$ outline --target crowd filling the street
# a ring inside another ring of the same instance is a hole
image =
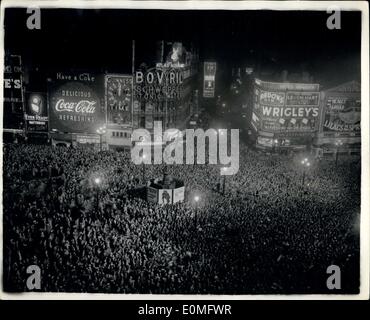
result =
[[[341,267],[343,289],[355,293],[359,278],[359,232],[361,164],[358,158],[342,157],[336,167],[331,159],[315,159],[307,154],[265,154],[250,148],[240,142],[239,170],[234,176],[220,176],[220,165],[134,165],[129,152],[109,151],[98,151],[85,147],[56,147],[23,143],[4,143],[3,181],[4,243],[4,286],[7,291],[26,291],[27,266],[38,265],[41,271],[42,291],[79,292],[186,294],[326,293],[327,267],[334,264]],[[185,201],[172,205],[160,205],[145,201],[145,185],[149,179],[161,177],[164,170],[170,175],[185,182]],[[302,167],[302,159],[309,157],[310,169]]]

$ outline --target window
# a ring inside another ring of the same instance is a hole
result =
[[[120,137],[123,137],[123,132],[120,132]]]

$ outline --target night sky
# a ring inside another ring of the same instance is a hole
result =
[[[257,61],[265,68],[289,69],[293,71],[307,69],[319,79],[342,78],[346,81],[348,77],[359,78],[360,71],[361,16],[359,12],[342,12],[340,30],[329,30],[326,26],[326,21],[329,15],[325,12],[283,11],[190,11],[142,10],[42,9],[41,30],[28,30],[26,26],[26,9],[7,9],[5,16],[5,49],[14,54],[21,54],[25,65],[37,66],[42,70],[70,68],[95,68],[119,73],[131,71],[131,40],[136,39],[136,66],[143,62],[151,65],[155,62],[156,40],[183,41],[186,45],[191,42],[199,48],[201,60],[214,59],[220,64],[228,67],[248,64]]]

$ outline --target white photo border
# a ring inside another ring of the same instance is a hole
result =
[[[174,294],[159,294],[73,293],[32,292],[10,293],[3,291],[3,224],[0,223],[1,244],[0,249],[0,299],[7,300],[365,300],[369,299],[369,272],[370,240],[369,236],[370,226],[369,214],[370,210],[369,204],[370,186],[370,147],[369,143],[370,139],[369,122],[370,124],[369,101],[369,6],[368,1],[192,1],[135,1],[113,0],[5,0],[1,1],[0,21],[0,101],[3,102],[4,35],[4,18],[5,8],[14,7],[33,8],[31,7],[48,8],[115,9],[142,9],[183,10],[265,10],[290,11],[297,10],[326,11],[331,8],[336,7],[343,11],[361,11],[362,20],[361,41],[361,159],[362,170],[361,175],[361,215],[360,238],[360,294],[304,294],[232,295],[216,295],[190,294],[186,295]],[[0,187],[0,217],[3,222],[3,209],[2,205],[3,185],[1,182]],[[0,151],[0,170],[3,171],[3,147]],[[0,126],[3,127],[3,108],[0,108]],[[1,133],[0,142],[2,143],[3,137]]]

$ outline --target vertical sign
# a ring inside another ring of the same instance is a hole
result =
[[[216,66],[216,62],[204,62],[204,72],[203,93],[203,97],[208,98],[214,98],[215,92],[215,82]]]
[[[133,81],[133,77],[129,75],[106,75],[105,78],[106,102],[107,122],[113,124],[131,125],[132,121],[132,113]]]
[[[46,94],[37,92],[26,92],[26,103],[25,118],[27,125],[27,131],[45,132],[49,131],[48,130],[48,119],[46,99]]]
[[[23,114],[23,99],[22,72],[21,57],[17,55],[9,55],[5,57],[4,80],[4,102],[11,104],[11,109],[13,113]]]
[[[6,54],[4,57],[3,92],[3,128],[19,129],[23,127],[24,115],[24,100],[23,83],[22,79],[23,73],[21,61],[21,57],[18,55],[14,55]]]

